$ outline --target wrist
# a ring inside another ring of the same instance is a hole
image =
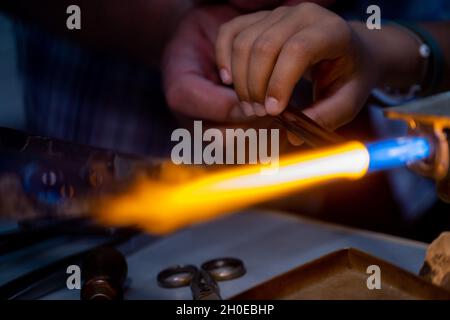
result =
[[[370,30],[364,23],[358,22],[349,22],[352,28],[362,43],[363,47],[370,59],[369,63],[371,63],[376,71],[376,85],[382,87],[387,86],[400,89],[406,89],[422,81],[423,73],[423,64],[424,62],[419,53],[419,45],[414,37],[408,32],[399,26],[391,25],[384,25],[381,30]]]

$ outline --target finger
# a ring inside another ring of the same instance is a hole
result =
[[[232,108],[229,115],[230,120],[235,121],[245,120],[248,118],[242,110],[239,104],[237,104],[232,107]]]
[[[242,110],[246,116],[250,117],[255,115],[255,112],[252,105],[249,102],[243,101],[239,103],[241,104],[240,105]]]
[[[234,88],[240,101],[252,102],[249,93],[247,83],[247,76],[248,66],[250,62],[250,55],[253,44],[255,40],[259,35],[261,31],[261,26],[252,28],[248,28],[240,33],[234,40],[232,47],[231,62],[231,69]]]
[[[231,112],[238,103],[235,92],[231,89],[214,83],[199,75],[193,74],[184,74],[178,78],[176,82],[166,85],[166,98],[169,105],[172,109],[183,114],[194,118],[200,115],[202,119],[217,121],[227,121],[236,116],[236,110],[232,116]]]
[[[368,92],[368,90],[364,90],[359,84],[357,80],[352,80],[341,87],[327,98],[317,101],[310,107],[303,110],[303,113],[315,121],[321,126],[329,130],[334,130],[350,122],[359,112],[367,97],[363,92]]]
[[[248,77],[249,64],[251,63],[251,55],[252,49],[257,38],[263,33],[272,27],[272,25],[281,19],[287,11],[287,7],[281,7],[269,13],[262,19],[248,26],[239,33],[235,38],[232,45],[231,60],[231,77],[233,80],[234,88],[236,91],[238,96],[241,101],[254,102],[254,100],[251,96],[248,87],[249,82]],[[279,43],[279,47],[281,48],[282,43]],[[260,103],[265,102],[262,99]]]
[[[254,41],[251,52],[248,67],[247,83],[249,95],[252,101],[264,104],[268,83],[278,57],[284,43],[302,28],[302,23],[297,16],[292,15],[290,7],[281,7],[274,10],[272,19],[273,23],[260,34],[258,38]],[[264,19],[268,20],[269,18]]]
[[[342,45],[339,39],[335,39],[331,33],[323,32],[314,28],[308,28],[298,33],[289,39],[284,45],[279,55],[273,71],[268,83],[265,101],[266,112],[271,115],[277,115],[283,111],[287,105],[292,94],[294,87],[304,74],[309,67],[322,60],[331,58],[336,56],[336,52]]]
[[[265,108],[262,104],[257,103],[253,103],[253,108],[257,116],[262,117],[267,115]]]
[[[240,16],[224,24],[220,27],[215,45],[216,61],[222,81],[226,84],[230,84],[233,82],[231,72],[231,59],[232,45],[236,35],[249,26],[265,17],[269,13],[266,11],[262,11],[257,13]]]
[[[227,121],[234,117],[238,116],[235,110],[232,115],[232,108],[238,104],[237,96],[233,90],[222,85],[217,77],[216,68],[214,58],[214,45],[202,37],[200,32],[193,32],[190,28],[180,30],[181,34],[175,37],[167,46],[163,57],[162,72],[164,83],[164,89],[168,105],[175,111],[196,118],[202,118],[215,121]]]

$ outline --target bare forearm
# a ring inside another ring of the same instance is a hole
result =
[[[355,32],[367,46],[369,52],[372,56],[373,62],[379,66],[378,84],[382,86],[389,86],[401,88],[407,88],[422,81],[424,63],[424,59],[420,57],[419,52],[418,42],[411,33],[412,32],[397,25],[389,25],[383,26],[381,30],[369,30],[364,23],[358,22],[352,22],[351,25]],[[442,90],[446,90],[450,89],[450,42],[447,37],[450,32],[450,23],[446,22],[439,22],[437,23],[424,23],[419,25],[431,34],[442,50],[444,61],[444,78],[441,86],[437,89]]]
[[[0,8],[24,20],[38,24],[46,29],[98,48],[106,48],[130,55],[143,61],[151,63],[158,60],[166,41],[175,30],[182,16],[195,4],[196,0],[135,0],[128,2],[121,0],[46,0],[38,1],[16,0],[0,1]],[[66,8],[74,3],[81,8],[81,30],[68,30],[66,26]]]

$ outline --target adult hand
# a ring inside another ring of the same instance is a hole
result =
[[[216,121],[225,121],[242,119],[244,115],[238,105],[238,99],[233,89],[223,85],[218,75],[215,57],[215,42],[220,25],[225,22],[239,15],[239,11],[229,6],[224,5],[200,8],[192,10],[181,23],[176,34],[166,48],[163,59],[163,78],[167,102],[173,110],[187,116]]]
[[[221,27],[216,45],[217,62],[224,83],[234,85],[243,109],[251,105],[257,114],[277,115],[286,108],[296,84],[306,73],[310,73],[314,84],[315,104],[303,112],[324,127],[333,130],[353,119],[359,111],[377,80],[377,71],[370,62],[371,54],[349,24],[331,11],[312,3],[305,3],[294,7],[280,7],[272,11],[264,11],[235,18]]]
[[[163,59],[163,67],[162,71],[167,101],[172,110],[191,117],[223,122],[247,119],[255,115],[255,111],[251,106],[244,109],[239,108],[239,101],[234,90],[224,85],[219,78],[219,73],[216,65],[215,44],[220,26],[224,23],[240,15],[241,11],[262,9],[267,6],[272,7],[281,3],[288,4],[294,4],[304,1],[298,0],[281,1],[277,0],[230,0],[231,6],[225,5],[197,8],[188,13],[180,24],[178,30],[166,47]],[[330,4],[334,0],[316,0],[315,2],[325,5]]]

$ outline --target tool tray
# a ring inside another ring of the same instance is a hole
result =
[[[314,299],[339,300],[349,299],[356,300],[391,299],[395,300],[428,299],[450,299],[450,292],[438,287],[415,275],[380,259],[355,249],[350,248],[333,252],[313,261],[303,265],[269,280],[232,298],[236,300],[291,300]],[[380,266],[381,282],[381,289],[368,289],[367,280],[373,273],[367,273],[367,268],[372,265]]]

